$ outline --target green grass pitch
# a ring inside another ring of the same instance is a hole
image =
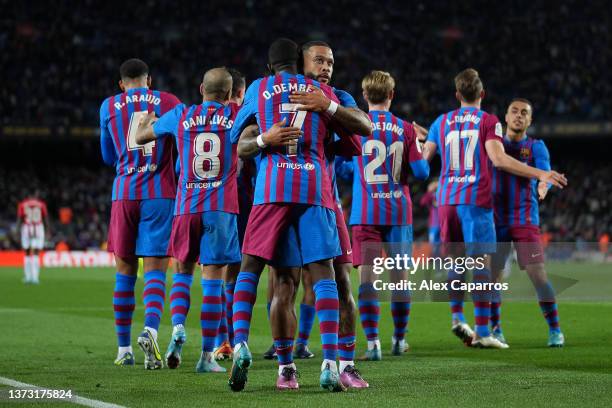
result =
[[[561,300],[559,308],[561,323],[568,344],[562,349],[546,348],[547,329],[535,300],[508,302],[503,305],[503,326],[511,348],[507,350],[477,350],[464,347],[451,335],[449,311],[446,303],[413,302],[408,339],[412,350],[399,358],[389,354],[392,325],[388,303],[382,303],[381,338],[383,345],[383,361],[358,363],[359,368],[371,385],[370,389],[331,395],[317,386],[321,352],[316,322],[311,338],[311,347],[318,357],[309,361],[297,360],[301,389],[296,392],[279,392],[275,391],[276,363],[262,359],[261,354],[271,343],[265,312],[265,284],[260,285],[250,341],[255,360],[245,392],[233,393],[228,388],[226,374],[196,374],[194,370],[200,351],[199,317],[200,281],[195,278],[192,290],[192,309],[187,321],[188,341],[184,349],[184,360],[180,369],[149,372],[143,369],[141,352],[135,346],[137,365],[133,369],[113,366],[116,350],[112,311],[112,293],[114,273],[111,269],[43,269],[40,286],[26,286],[21,283],[21,270],[17,268],[0,269],[0,345],[2,349],[0,376],[53,389],[69,389],[83,397],[134,407],[249,406],[305,406],[309,407],[386,406],[442,407],[447,406],[610,406],[612,399],[612,301],[577,301],[580,284],[568,289],[566,301]],[[598,298],[612,295],[609,290],[612,274],[602,274],[598,265],[552,264],[549,270],[563,276],[579,269],[581,281],[594,283],[593,287],[599,291]],[[160,347],[165,351],[171,330],[167,303],[160,330]],[[143,324],[143,309],[139,295],[132,333],[133,344]],[[362,331],[358,326],[358,355],[364,351],[365,343]],[[143,285],[140,279],[135,292],[141,294]],[[51,406],[75,406],[67,403],[50,403]],[[466,302],[468,320],[471,315],[471,304]],[[15,406],[7,401],[0,400],[0,406]],[[0,393],[6,392],[7,386],[0,386]]]

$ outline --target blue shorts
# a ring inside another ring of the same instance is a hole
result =
[[[440,242],[440,227],[429,227],[428,234],[428,239],[429,243],[434,244],[439,244]]]
[[[334,211],[321,206],[287,203],[267,203],[254,206],[249,217],[243,248],[243,253],[263,258],[275,266],[300,266],[321,260],[333,258],[342,254],[340,246]]]
[[[269,263],[273,266],[278,268],[301,267],[304,265],[300,251],[294,249],[299,247],[298,232],[294,226],[290,225],[285,234],[280,241],[279,246],[273,259]]]
[[[170,242],[170,253],[181,262],[194,262],[198,260],[201,265],[223,265],[241,262],[241,257],[238,237],[237,218],[236,214],[219,211],[208,211],[202,213],[175,215],[172,230],[172,236]]]
[[[144,200],[117,200],[112,202],[111,215],[108,237],[108,250],[121,258],[127,258],[135,256],[148,257],[163,257],[167,256],[172,224],[174,205],[174,199],[146,199]]]
[[[438,208],[440,220],[440,234],[442,242],[446,244],[461,243],[465,243],[466,255],[478,255],[495,253],[496,249],[496,236],[493,212],[491,208],[486,208],[473,205],[443,205]]]

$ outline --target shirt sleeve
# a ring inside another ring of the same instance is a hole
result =
[[[334,88],[334,93],[338,99],[341,106],[345,107],[346,108],[356,108],[358,107],[356,102],[354,98],[348,92]]]
[[[483,119],[482,130],[483,141],[485,142],[489,140],[495,140],[503,142],[503,130],[502,126],[500,122],[496,116],[492,114],[486,114]]]
[[[167,92],[163,92],[162,94],[162,98],[160,107],[160,111],[162,115],[168,112],[173,109],[182,102],[173,94]]]
[[[257,106],[258,100],[257,96],[260,80],[256,80],[248,88],[245,94],[244,102],[236,117],[230,133],[230,139],[233,144],[237,143],[244,128],[254,119],[257,112]]]
[[[117,162],[117,156],[112,138],[112,137],[108,128],[109,120],[108,114],[109,104],[109,100],[107,99],[102,103],[100,110],[100,141],[102,158],[105,164],[112,166]]]
[[[412,171],[415,177],[419,180],[426,180],[429,176],[429,163],[423,158],[421,147],[417,140],[417,136],[413,125],[408,123],[404,122],[404,128],[407,130],[404,138],[404,160],[408,160]]]
[[[535,165],[535,167],[541,170],[547,171],[551,171],[550,156],[548,149],[545,144],[542,140],[538,140],[533,143],[532,149]],[[552,187],[552,183],[546,183],[549,189]]]
[[[439,116],[434,122],[431,126],[428,133],[426,142],[431,142],[435,144],[436,144],[436,148],[438,153],[440,152],[440,135],[439,133],[440,123],[442,119],[442,116]]]
[[[156,138],[160,138],[167,134],[174,135],[176,138],[178,135],[178,128],[179,124],[185,105],[179,104],[172,109],[161,116],[153,125],[153,131]]]

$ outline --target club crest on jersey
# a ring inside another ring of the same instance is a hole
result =
[[[529,159],[531,152],[529,148],[527,147],[522,147],[520,150],[519,154],[521,159],[525,160]]]

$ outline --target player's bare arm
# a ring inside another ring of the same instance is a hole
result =
[[[565,176],[555,171],[544,171],[527,165],[506,154],[502,142],[497,140],[489,140],[484,144],[489,158],[495,167],[518,176],[523,177],[537,179],[542,182],[551,184],[559,188],[564,188],[567,184],[567,180]]]
[[[422,155],[425,160],[429,162],[430,162],[436,153],[436,149],[437,147],[436,143],[430,141],[426,141],[422,148]]]
[[[138,126],[136,133],[135,139],[138,144],[145,144],[156,139],[153,129],[153,125],[157,119],[154,112],[150,112],[139,121]]]
[[[333,117],[335,121],[350,133],[354,133],[362,135],[370,135],[372,131],[371,127],[371,123],[366,113],[357,108],[346,108],[338,105]],[[317,112],[326,112],[330,106],[332,102],[321,90],[316,90],[312,92],[293,92],[289,97],[291,102],[299,104],[298,110],[303,110]]]
[[[257,124],[253,124],[246,127],[242,132],[239,139],[237,147],[237,152],[239,157],[243,159],[247,159],[251,158],[255,156],[261,151],[261,147],[257,144],[257,137],[259,133],[259,128]]]
[[[239,157],[245,159],[252,158],[264,148],[270,146],[280,146],[293,145],[297,144],[297,140],[302,134],[300,128],[294,127],[283,127],[286,123],[286,118],[281,121],[276,123],[266,132],[260,135],[258,133],[258,125],[249,125],[242,132],[239,140],[237,149]]]

